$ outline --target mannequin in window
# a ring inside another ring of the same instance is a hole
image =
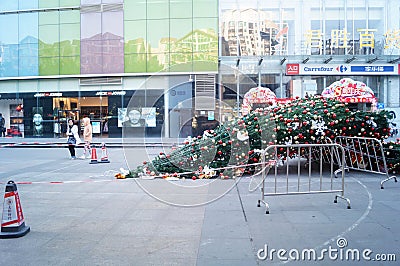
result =
[[[34,114],[33,119],[33,135],[36,136],[42,136],[43,134],[43,127],[42,123],[43,119],[41,114]]]

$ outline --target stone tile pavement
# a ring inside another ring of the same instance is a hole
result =
[[[383,176],[354,172],[346,173],[345,194],[351,201],[351,209],[347,209],[344,202],[333,203],[334,194],[314,194],[266,197],[270,207],[270,214],[265,214],[265,207],[256,207],[261,192],[249,192],[250,178],[244,177],[237,180],[183,180],[179,181],[153,180],[116,180],[113,176],[119,168],[137,164],[159,152],[156,148],[109,149],[111,164],[90,165],[87,160],[68,160],[67,149],[25,149],[1,148],[0,153],[0,187],[3,192],[7,180],[32,183],[18,185],[25,219],[31,230],[25,237],[14,239],[0,239],[0,265],[272,265],[286,264],[293,265],[364,265],[368,262],[361,255],[367,250],[370,265],[398,265],[400,258],[399,250],[400,232],[400,184],[389,180],[382,191],[379,183]],[[346,260],[346,253],[357,251],[361,254],[360,260]],[[317,260],[301,259],[302,251],[307,257],[313,250]],[[395,257],[396,261],[378,261],[378,255],[387,259]],[[338,248],[338,239],[348,245]],[[284,260],[296,256],[298,251],[300,259],[296,260]]]

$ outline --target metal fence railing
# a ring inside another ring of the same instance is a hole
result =
[[[377,174],[385,175],[387,177],[380,181],[381,189],[384,189],[383,184],[391,179],[393,179],[397,182],[396,176],[392,175],[392,177],[389,173],[386,160],[385,151],[381,142],[381,141],[375,138],[361,137],[351,137],[339,136],[335,138],[335,143],[340,145],[344,149],[345,157],[345,161],[344,161],[346,169],[349,169]]]
[[[266,207],[266,213],[269,214],[269,205],[266,200],[266,196],[291,195],[313,194],[322,193],[336,193],[334,201],[336,204],[339,197],[347,202],[347,208],[350,209],[350,200],[344,196],[345,183],[345,169],[343,163],[345,159],[345,154],[344,149],[341,145],[333,143],[325,144],[301,144],[279,145],[271,145],[261,152],[263,169],[261,175],[259,185],[261,189],[261,198],[257,203],[259,208],[262,202]],[[334,177],[341,171],[341,180],[339,181]]]

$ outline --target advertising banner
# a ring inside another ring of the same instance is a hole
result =
[[[375,65],[367,64],[286,64],[286,75],[350,75],[399,75],[400,68],[398,64],[373,64]]]

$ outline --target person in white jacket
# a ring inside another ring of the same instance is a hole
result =
[[[78,126],[75,124],[73,119],[68,119],[67,134],[67,139],[68,147],[70,154],[72,160],[76,159],[75,150],[75,146],[80,144],[81,142],[78,131]]]

